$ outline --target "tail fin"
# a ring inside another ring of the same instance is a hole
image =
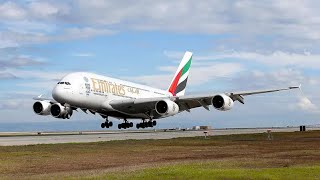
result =
[[[185,93],[190,68],[192,60],[192,53],[187,51],[184,55],[184,56],[176,72],[168,89],[169,92],[174,96],[183,96]]]

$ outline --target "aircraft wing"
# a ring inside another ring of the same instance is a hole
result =
[[[244,104],[244,96],[259,94],[269,93],[273,92],[284,91],[294,89],[300,89],[301,85],[297,86],[293,86],[285,88],[273,89],[260,90],[246,91],[236,92],[222,93],[208,94],[204,95],[188,96],[177,97],[177,99],[175,102],[179,104],[180,108],[180,110],[186,110],[188,111],[193,108],[199,107],[203,107],[208,110],[210,109],[207,107],[211,105],[211,101],[213,97],[219,94],[224,94],[228,96],[234,101],[238,101],[243,104]]]
[[[52,99],[48,98],[41,97],[43,96],[41,95],[37,97],[32,98],[34,99],[32,100],[43,101],[48,101],[53,104],[58,102]]]
[[[250,91],[235,92],[225,93],[216,93],[200,95],[191,95],[176,97],[170,97],[169,99],[179,105],[180,111],[189,111],[194,108],[201,107],[205,108],[205,109],[209,110],[209,106],[213,104],[211,101],[213,97],[219,94],[224,94],[230,97],[234,101],[238,101],[244,105],[244,96],[259,94],[275,92],[279,91],[283,91],[300,88],[300,86],[291,86],[291,87],[275,89],[258,90]],[[119,111],[127,113],[149,113],[153,111],[157,102],[161,100],[168,99],[168,97],[158,97],[156,98],[144,98],[140,99],[118,100],[114,100],[109,103],[113,108]]]

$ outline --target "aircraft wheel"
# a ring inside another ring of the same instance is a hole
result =
[[[141,123],[141,128],[145,129],[143,128],[145,128],[145,124],[143,123]]]
[[[158,122],[154,121],[152,122],[153,126],[156,126],[158,124],[156,123]]]
[[[101,128],[105,128],[105,123],[101,123]]]
[[[122,127],[122,125],[120,124],[118,124],[118,129],[121,129]]]
[[[136,125],[137,130],[138,129],[140,128],[140,124],[138,122]]]
[[[109,128],[109,125],[107,124],[106,123],[105,128]]]
[[[152,121],[149,121],[148,123],[148,127],[153,127],[153,125]]]
[[[131,121],[129,124],[130,127],[133,127],[133,123]]]
[[[113,122],[111,121],[108,123],[109,127],[112,127],[113,126]]]

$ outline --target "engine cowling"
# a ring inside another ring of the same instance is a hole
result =
[[[38,101],[33,104],[33,109],[36,114],[41,115],[50,115],[50,113],[51,103],[47,101]]]
[[[231,110],[234,104],[234,101],[228,96],[224,94],[219,94],[221,95],[217,95],[212,98],[212,104],[214,108],[218,110],[223,111]]]
[[[174,102],[168,99],[163,100],[159,101],[158,101],[155,106],[155,109],[158,114],[162,116],[172,116],[178,113],[179,111],[179,106]]]
[[[72,115],[73,111],[71,108],[71,107],[62,106],[60,103],[56,103],[51,106],[50,112],[52,116],[57,118],[61,118],[65,119],[65,118],[69,119]]]

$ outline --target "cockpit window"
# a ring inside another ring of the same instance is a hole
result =
[[[56,84],[62,84],[71,85],[71,83],[69,82],[59,82]]]

